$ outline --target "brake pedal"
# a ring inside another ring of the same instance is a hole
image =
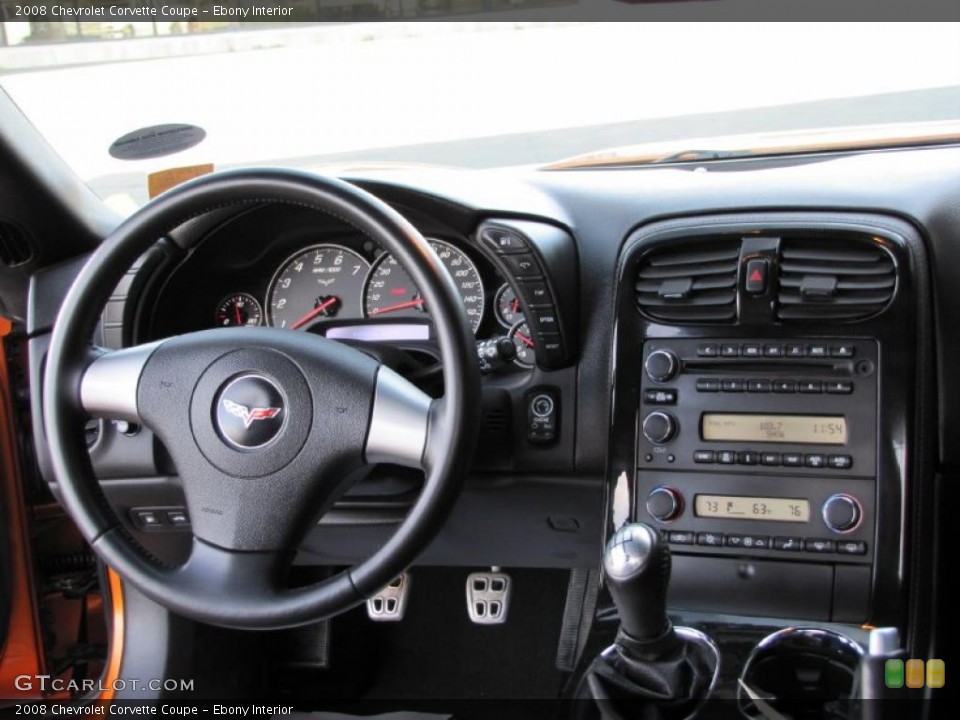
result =
[[[379,622],[396,622],[402,620],[405,614],[408,601],[411,578],[408,573],[403,573],[376,594],[367,600],[366,604],[368,616],[371,620]]]
[[[511,595],[512,583],[510,576],[505,573],[494,571],[489,572],[476,572],[469,575],[466,582],[466,595],[468,614],[471,621],[476,624],[486,625],[503,624],[507,618]]]

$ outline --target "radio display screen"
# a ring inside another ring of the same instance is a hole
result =
[[[740,414],[703,413],[701,427],[702,439],[706,441],[719,441],[832,445],[844,445],[847,441],[847,428],[846,419],[842,416]]]
[[[695,495],[695,515],[701,517],[777,521],[786,522],[808,522],[810,517],[810,503],[807,499],[708,495]]]

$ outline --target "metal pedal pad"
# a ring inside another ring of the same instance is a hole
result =
[[[408,601],[411,578],[408,573],[404,573],[366,601],[367,613],[371,620],[381,622],[396,622],[402,620],[405,614]]]
[[[501,572],[476,572],[469,575],[466,582],[466,599],[469,618],[474,624],[488,625],[501,624],[505,622],[507,618],[511,595],[512,583],[510,576]]]

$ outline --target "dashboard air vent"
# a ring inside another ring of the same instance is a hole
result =
[[[29,262],[33,257],[33,252],[29,241],[25,234],[15,226],[7,222],[0,221],[0,263],[12,268]]]
[[[740,242],[739,238],[720,238],[711,240],[705,239],[664,247],[647,254],[641,261],[636,284],[636,299],[641,312],[654,319],[673,323],[694,322],[730,322],[736,318],[736,289]]]
[[[856,240],[852,238],[783,238],[781,248],[778,305],[778,317],[785,321],[854,320],[869,317],[883,310],[893,297],[896,284],[896,270],[891,255],[882,247],[868,240]]]

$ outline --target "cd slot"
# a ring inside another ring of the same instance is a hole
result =
[[[684,373],[721,374],[765,374],[788,375],[809,374],[848,377],[854,375],[854,363],[850,361],[777,361],[773,362],[765,360],[725,360],[721,359],[711,360],[699,359],[695,360],[684,360],[682,364]]]

